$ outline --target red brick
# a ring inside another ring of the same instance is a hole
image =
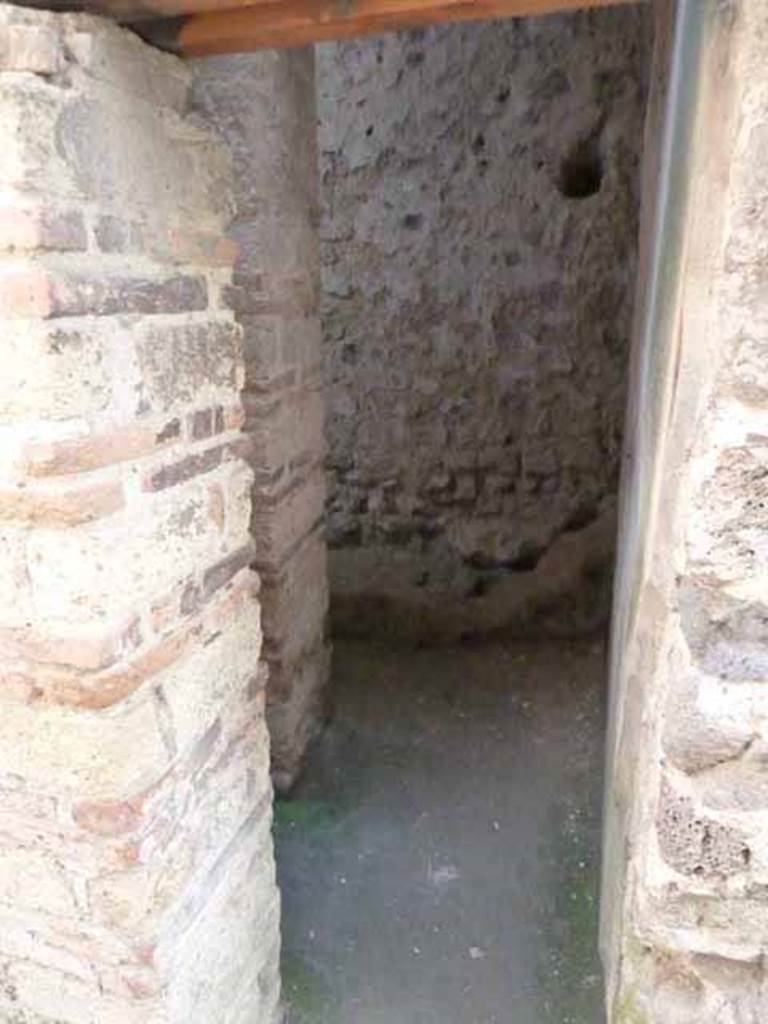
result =
[[[121,313],[134,313],[147,314],[202,310],[207,308],[207,285],[203,278],[181,275],[164,279],[129,277],[75,277],[57,278],[54,290],[53,316],[86,315],[109,315]]]
[[[201,264],[208,266],[234,266],[239,254],[239,246],[234,240],[218,235],[184,232],[177,230],[172,230],[167,237],[168,244],[167,249],[156,245],[152,247],[156,256],[170,258],[178,263]]]
[[[54,313],[60,316],[80,315],[87,313],[106,315],[113,313],[166,313],[208,308],[208,289],[204,279],[183,275],[178,275],[162,280],[151,278],[72,278],[56,283]]]
[[[10,656],[27,661],[58,664],[86,670],[94,670],[108,667],[127,655],[139,646],[141,639],[138,619],[134,618],[112,629],[94,630],[68,635],[48,635],[44,632],[30,627],[20,628],[0,628],[0,650],[4,657]]]
[[[142,224],[110,215],[98,217],[95,229],[96,241],[101,251],[122,254],[133,252],[145,254],[159,262],[219,267],[233,266],[239,254],[239,248],[236,242],[219,234],[189,231],[183,231],[177,228],[159,230],[151,224]]]
[[[77,691],[71,695],[72,699],[63,703],[76,703],[76,706],[97,709],[108,707],[124,699],[149,680],[183,658],[194,648],[201,629],[200,622],[185,622],[179,629],[138,657],[126,667],[105,672],[93,677],[83,677]]]
[[[174,418],[166,423],[156,435],[155,440],[158,445],[179,438],[181,431],[181,424],[179,418]]]
[[[126,695],[131,692],[219,632],[230,625],[231,619],[245,601],[253,600],[258,590],[258,576],[248,568],[239,567],[232,572],[233,566],[218,563],[214,568],[220,581],[218,587],[210,589],[204,597],[208,602],[199,613],[186,619],[177,631],[134,661],[124,670],[111,670],[100,674],[100,678],[109,684],[115,693],[120,692]],[[250,546],[233,553],[233,562],[246,559],[246,552],[250,553]],[[228,589],[222,589],[228,583]]]
[[[54,250],[59,251],[84,251],[87,247],[87,236],[81,212],[74,210],[58,210],[44,206],[24,207],[4,205],[0,209],[0,249],[15,251]]]
[[[173,790],[174,780],[172,771],[167,771],[137,792],[120,800],[83,800],[75,803],[72,809],[72,817],[76,825],[84,831],[107,838],[126,837],[138,838],[140,833],[147,834],[147,830],[157,819],[156,810],[164,808],[167,795]],[[152,946],[146,948],[144,954],[137,953],[136,963],[151,964]]]
[[[203,310],[208,307],[207,286],[203,278],[185,275],[160,278],[109,276],[94,270],[92,277],[37,268],[24,267],[7,270],[0,276],[0,314],[11,317],[35,317],[44,318],[89,315],[150,314]]]
[[[182,591],[179,603],[179,610],[182,616],[187,616],[192,614],[198,610],[201,602],[201,595],[199,586],[193,582],[189,582]]]
[[[202,586],[193,579],[188,578],[175,586],[171,592],[165,595],[153,604],[151,610],[151,619],[155,632],[163,632],[183,619],[188,619],[200,611],[204,603],[238,574],[243,567],[250,565],[253,558],[253,547],[250,543],[210,566],[204,573]]]
[[[113,514],[124,506],[124,496],[122,486],[117,483],[107,483],[74,489],[65,489],[52,491],[28,488],[0,491],[0,520],[12,520],[40,526],[58,528],[74,526],[90,522]]]
[[[125,801],[83,802],[74,807],[73,814],[75,822],[86,831],[105,837],[113,837],[125,835],[137,831],[142,823],[143,803],[141,799]]]
[[[23,471],[32,476],[66,475],[89,471],[113,464],[141,458],[150,454],[175,440],[180,432],[180,424],[177,418],[162,424],[148,425],[132,425],[114,429],[108,432],[49,442],[32,442],[25,446],[23,456]]]
[[[249,542],[241,548],[222,559],[204,572],[202,591],[203,597],[206,601],[211,595],[231,581],[240,570],[249,566],[253,561],[255,554],[253,543]]]
[[[176,462],[161,467],[151,472],[144,480],[142,485],[144,491],[160,491],[187,481],[197,476],[211,471],[219,466],[227,453],[228,445],[221,445],[202,452],[188,455]]]
[[[165,465],[148,473],[142,483],[143,491],[160,491],[185,482],[197,476],[210,472],[219,466],[222,462],[234,459],[247,459],[250,452],[251,442],[249,438],[243,437],[233,441],[195,453],[189,454],[177,462]]]
[[[257,589],[258,578],[248,569],[238,569],[224,581],[225,570],[223,565],[220,570],[222,580],[219,589],[227,582],[232,586],[204,608],[201,614],[188,618],[171,634],[133,659],[130,663],[94,673],[60,673],[38,677],[36,699],[69,706],[98,710],[112,706],[129,696],[144,684],[187,655],[210,637],[229,625],[232,617],[244,601],[252,599]],[[245,548],[237,554],[244,558]]]
[[[214,569],[219,573],[219,589],[230,584],[196,616],[185,619],[176,630],[134,657],[131,661],[96,671],[87,671],[53,663],[44,665],[31,662],[18,666],[0,661],[0,691],[5,699],[26,703],[37,702],[97,711],[112,707],[128,697],[146,683],[197,648],[230,624],[232,617],[246,601],[252,601],[258,588],[258,577],[247,568],[231,574],[232,566],[217,565]],[[235,554],[245,559],[244,550]]]
[[[206,635],[212,635],[224,628],[228,627],[231,619],[245,603],[252,601],[257,597],[259,588],[259,579],[256,573],[249,567],[241,570],[232,580],[228,588],[217,595],[215,599],[204,607],[201,618],[203,622]]]
[[[35,702],[91,710],[101,710],[114,706],[131,695],[146,682],[185,656],[195,645],[202,631],[202,623],[198,620],[185,622],[179,629],[136,657],[131,662],[97,671],[86,671],[56,664],[41,665],[30,662],[16,668],[10,665],[0,671],[0,688],[5,698],[25,703]]]
[[[213,406],[215,407],[197,410],[188,417],[188,428],[189,436],[194,440],[202,440],[224,431],[227,426],[228,419],[222,406]]]
[[[260,580],[258,574],[249,566],[238,573],[226,588],[211,602],[204,608],[203,617],[206,631],[213,633],[228,625],[232,616],[239,613],[242,608],[258,599]]]
[[[96,241],[102,251],[114,253],[140,252],[161,263],[200,265],[216,267],[234,265],[239,253],[239,247],[233,240],[219,234],[158,228],[151,223],[145,224],[129,221],[110,215],[99,217],[95,229]]]
[[[210,437],[213,433],[213,409],[208,409],[198,410],[191,414],[189,418],[189,433],[192,439],[199,440]]]
[[[53,283],[48,274],[43,271],[29,267],[7,269],[0,274],[0,316],[11,318],[45,318],[50,316],[54,307]]]
[[[152,606],[150,612],[152,627],[156,633],[163,633],[178,623],[180,619],[188,617],[199,609],[199,587],[191,578],[187,578],[158,600]]]

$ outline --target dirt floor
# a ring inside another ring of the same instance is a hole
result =
[[[284,994],[291,1024],[599,1024],[603,1020],[596,940],[604,693],[603,641],[522,644],[489,643],[470,647],[396,650],[361,642],[336,642],[333,689],[335,717],[312,751],[302,784],[275,809],[278,867],[284,899]]]

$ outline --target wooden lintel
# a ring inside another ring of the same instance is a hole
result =
[[[62,11],[78,10],[105,15],[135,28],[144,38],[158,46],[189,56],[200,56],[272,48],[288,48],[450,22],[539,15],[639,2],[644,0],[15,0],[19,5]]]
[[[148,41],[188,57],[196,57],[257,50],[299,47],[321,42],[410,29],[442,23],[540,15],[631,3],[637,0],[264,0],[233,6],[231,0],[227,9],[209,9],[221,0],[150,0],[167,6],[185,4],[208,5],[208,10],[154,22],[150,21],[135,26]]]

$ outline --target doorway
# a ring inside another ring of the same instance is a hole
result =
[[[276,804],[277,863],[283,898],[283,985],[293,1024],[429,1024],[434,1021],[595,1024],[604,1014],[597,934],[607,629],[610,612],[618,481],[636,267],[642,127],[652,39],[648,10],[626,9],[440,28],[318,48],[323,349],[327,410],[328,523],[333,713],[291,795]]]

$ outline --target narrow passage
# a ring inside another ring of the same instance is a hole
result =
[[[604,643],[595,638],[576,642],[497,643],[415,650],[346,640],[335,643],[332,723],[314,746],[302,781],[291,799],[278,802],[276,812],[278,870],[284,903],[283,944],[284,997],[290,1006],[289,1024],[600,1024],[603,1018],[597,949],[597,905],[603,745]]]

